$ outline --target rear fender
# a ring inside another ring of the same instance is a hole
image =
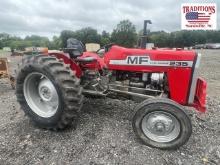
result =
[[[76,64],[74,60],[73,60],[66,54],[62,52],[50,52],[52,53],[47,53],[52,56],[57,56],[55,57],[59,59],[63,59],[63,60],[65,64],[69,64],[71,69],[71,70],[75,71],[76,76],[79,78],[82,76],[82,71],[80,67]]]
[[[82,66],[82,68],[86,68],[90,69],[101,70],[106,67],[105,62],[104,64],[104,59],[100,57],[99,56],[98,54],[90,52],[84,52],[82,56],[78,58],[81,58],[92,57],[96,59],[96,62],[89,63],[85,64],[81,64]]]

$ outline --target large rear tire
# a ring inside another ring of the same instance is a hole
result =
[[[22,60],[22,65],[20,66],[16,81],[16,93],[17,99],[25,113],[36,123],[36,125],[47,129],[60,130],[65,128],[72,123],[76,127],[79,112],[83,103],[82,88],[79,83],[79,80],[72,71],[69,67],[60,60],[54,57],[43,55],[35,55],[37,56],[27,57]]]
[[[155,98],[157,99],[149,99],[143,102],[136,107],[136,113],[133,119],[133,129],[135,133],[142,141],[146,145],[157,148],[162,149],[176,149],[186,143],[191,135],[192,131],[192,127],[190,119],[184,111],[183,107],[171,100],[162,98],[161,99]]]

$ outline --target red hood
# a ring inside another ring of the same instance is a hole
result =
[[[196,54],[194,51],[178,50],[173,50],[169,49],[165,50],[155,49],[157,50],[144,49],[126,48],[118,46],[112,46],[112,47],[108,53],[107,52],[105,56],[106,58],[110,54],[111,54],[111,58],[112,60],[114,56],[115,59],[123,59],[127,57],[125,56],[132,55],[138,55],[142,56],[146,55],[151,57],[152,60],[183,60],[190,61],[194,60],[194,58]]]

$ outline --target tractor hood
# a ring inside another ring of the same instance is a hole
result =
[[[157,50],[139,49],[135,49],[125,48],[117,46],[112,46],[112,48],[105,55],[104,59],[106,64],[108,64],[110,68],[115,66],[116,65],[128,66],[132,65],[141,66],[147,66],[162,67],[160,66],[167,67],[192,67],[193,63],[194,59],[195,61],[196,54],[194,51],[176,50],[172,50],[168,49],[164,50],[156,49]]]

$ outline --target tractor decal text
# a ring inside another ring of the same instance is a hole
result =
[[[149,61],[149,57],[147,56],[128,56],[127,59],[127,64],[142,64],[150,62]]]
[[[163,66],[180,67],[192,67],[193,63],[193,61],[163,61],[151,60],[149,56],[145,56],[141,55],[143,56],[126,56],[128,57],[124,60],[110,60],[110,64],[113,65],[133,65],[150,66]]]

